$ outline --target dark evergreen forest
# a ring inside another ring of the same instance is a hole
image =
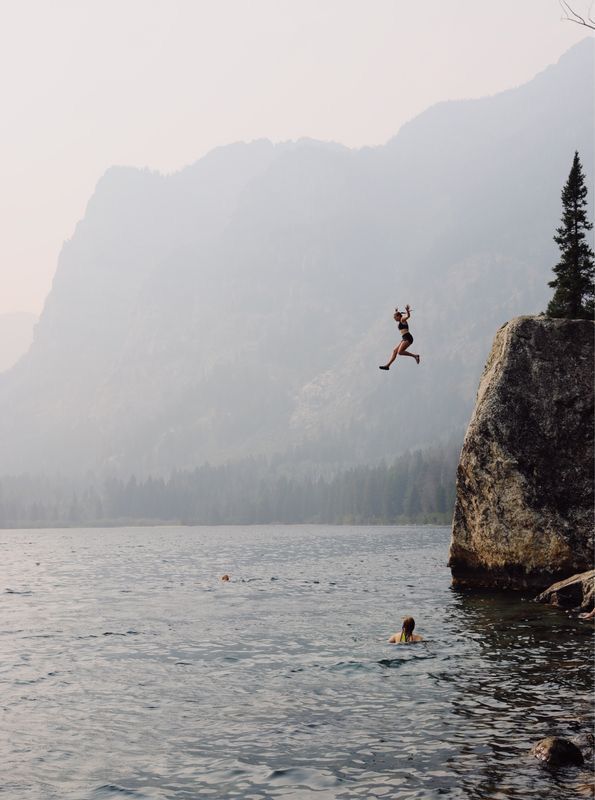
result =
[[[99,480],[90,475],[77,481],[29,475],[0,477],[0,528],[162,524],[210,524],[323,523],[344,524],[449,523],[452,514],[459,446],[452,444],[430,450],[406,453],[393,463],[354,467],[329,476],[283,474],[276,463],[263,459],[249,459],[238,463],[218,466],[206,464],[195,469],[174,471],[168,478],[152,477],[140,480],[133,476],[126,480],[111,478]]]

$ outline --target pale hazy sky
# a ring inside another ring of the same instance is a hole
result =
[[[485,96],[525,82],[590,32],[563,20],[559,0],[192,0],[0,0],[0,222],[0,312],[25,311],[40,312],[51,284],[62,242],[71,236],[99,177],[111,164],[125,164],[172,172],[198,159],[216,145],[262,137],[278,141],[307,136],[357,146],[385,143],[405,122],[438,100]],[[589,0],[570,0],[576,11],[588,11]]]

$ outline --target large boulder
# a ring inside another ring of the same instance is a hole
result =
[[[457,474],[457,492],[449,560],[455,587],[533,589],[540,590],[573,574],[589,570],[593,565],[593,503],[594,325],[591,321],[521,317],[511,320],[498,331],[479,385],[475,409],[465,438]]]

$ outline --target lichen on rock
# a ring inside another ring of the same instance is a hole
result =
[[[595,326],[591,321],[520,317],[505,324],[497,334],[479,385],[475,410],[465,438],[457,474],[457,491],[449,560],[455,587],[484,588],[544,589],[553,582],[593,568],[593,416],[594,412],[593,369]]]

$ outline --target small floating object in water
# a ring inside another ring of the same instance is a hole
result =
[[[230,581],[230,577],[227,573],[223,575],[220,580],[224,582],[228,582]]]
[[[581,751],[574,743],[567,739],[560,737],[552,736],[544,739],[537,743],[531,750],[531,754],[544,763],[553,768],[569,765],[570,764],[578,766],[584,764],[584,758]]]

